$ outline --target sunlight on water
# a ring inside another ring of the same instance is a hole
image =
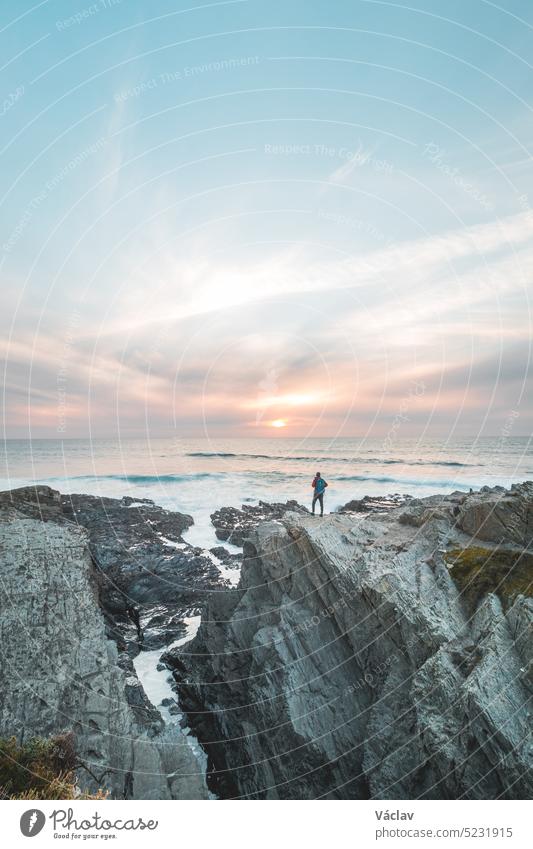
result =
[[[76,492],[112,497],[150,498],[163,507],[192,515],[196,524],[186,533],[187,542],[205,548],[219,544],[210,520],[211,512],[222,506],[239,506],[244,503],[293,499],[307,505],[310,501],[312,476],[319,469],[329,484],[326,496],[326,510],[332,511],[349,500],[367,495],[384,495],[397,492],[421,496],[498,484],[506,486],[533,476],[533,459],[527,438],[506,439],[458,440],[451,444],[438,441],[397,440],[392,447],[376,440],[344,439],[340,440],[276,438],[272,439],[198,440],[154,439],[149,442],[137,439],[115,440],[37,440],[33,441],[11,440],[4,443],[2,489],[7,489],[37,481],[65,492]]]

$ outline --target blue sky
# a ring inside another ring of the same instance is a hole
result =
[[[384,435],[408,403],[401,431],[407,436],[501,434],[511,415],[517,435],[531,432],[530,305],[533,242],[532,181],[533,5],[525,0],[450,2],[297,2],[149,3],[126,1],[19,3],[3,2],[0,13],[2,105],[0,109],[2,333],[5,366],[4,425],[6,436],[68,436],[132,434],[249,436],[271,434],[272,422],[284,423],[283,435]]]

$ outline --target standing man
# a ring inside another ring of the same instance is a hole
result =
[[[317,472],[312,482],[312,486],[314,490],[314,494],[312,502],[312,513],[315,514],[315,506],[318,499],[321,511],[320,515],[323,516],[324,509],[323,506],[323,501],[325,489],[328,485],[326,481],[321,477],[321,473]]]

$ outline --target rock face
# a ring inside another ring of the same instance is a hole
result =
[[[496,489],[382,505],[377,498],[347,504],[345,513],[316,518],[294,503],[223,509],[213,516],[221,534],[244,543],[244,565],[237,589],[223,574],[232,572],[235,557],[221,547],[206,553],[187,544],[182,535],[192,519],[163,510],[151,502],[61,495],[46,486],[0,493],[0,735],[33,736],[73,731],[80,763],[79,782],[89,792],[104,786],[116,798],[207,798],[207,787],[197,759],[178,726],[165,723],[146,697],[132,661],[142,648],[161,651],[175,678],[190,724],[208,752],[211,788],[225,798],[529,798],[533,792],[531,736],[532,650],[533,483]],[[183,643],[187,619],[195,618],[208,599],[208,608],[195,641]],[[170,697],[161,702],[171,715],[181,710]]]
[[[212,559],[184,541],[181,535],[193,522],[190,516],[165,510],[147,499],[135,500],[128,497],[121,499],[104,498],[85,495],[70,495],[59,498],[63,515],[88,531],[90,549],[97,572],[101,601],[112,623],[114,637],[134,655],[140,646],[147,648],[163,647],[182,634],[184,617],[202,607],[207,593],[223,584],[220,573]]]
[[[268,520],[279,519],[288,511],[294,511],[302,513],[309,513],[308,509],[292,499],[284,503],[268,503],[260,501],[258,505],[251,505],[243,504],[241,510],[231,507],[224,507],[211,514],[211,521],[215,528],[215,532],[218,539],[229,542],[238,546],[242,546],[244,541],[258,524]]]
[[[386,496],[369,496],[367,495],[360,499],[355,499],[348,502],[338,509],[338,513],[348,513],[385,512],[405,504],[410,501],[412,497],[408,495],[398,494],[393,494]]]
[[[213,595],[196,639],[187,647],[175,676],[191,723],[209,755],[212,785],[224,797],[269,798],[464,798],[468,799],[529,798],[533,794],[531,724],[533,606],[523,558],[533,552],[533,484],[417,500],[383,514],[331,515],[321,519],[294,513],[259,526],[246,543],[240,587]],[[471,586],[471,560],[483,566],[483,556],[490,563],[485,577]],[[508,577],[520,563],[515,584]]]
[[[72,730],[80,763],[78,777],[81,788],[91,791],[106,787],[113,798],[207,798],[204,776],[198,774],[198,766],[183,736],[164,727],[160,714],[149,704],[126,652],[119,652],[116,642],[110,639],[99,603],[97,576],[89,548],[88,531],[65,518],[59,494],[45,486],[0,493],[0,633],[2,649],[0,656],[0,736],[16,735],[20,740]]]

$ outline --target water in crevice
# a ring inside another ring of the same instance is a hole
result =
[[[173,642],[167,647],[148,651],[142,651],[134,658],[133,662],[138,679],[142,685],[148,699],[160,713],[167,730],[172,730],[183,739],[192,751],[200,773],[206,777],[207,771],[207,756],[196,737],[188,726],[182,724],[184,716],[181,712],[172,713],[170,709],[171,704],[163,704],[167,699],[179,705],[179,701],[176,693],[172,686],[172,677],[169,669],[163,666],[160,661],[163,654],[170,649],[185,645],[194,638],[198,630],[201,619],[200,614],[183,619],[187,629],[185,636]],[[217,798],[209,792],[209,798]]]

